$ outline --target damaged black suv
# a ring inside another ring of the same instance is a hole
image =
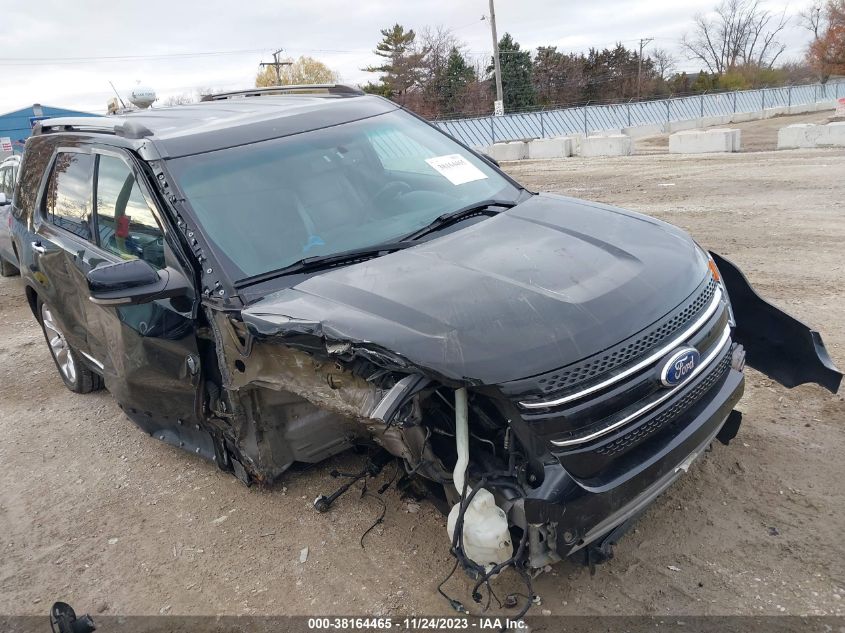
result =
[[[576,553],[598,563],[627,526],[717,438],[727,443],[737,432],[745,362],[788,387],[813,381],[835,392],[841,380],[817,333],[760,299],[733,264],[700,248],[685,232],[655,219],[606,205],[527,191],[489,160],[389,101],[335,85],[262,90],[216,95],[202,103],[104,118],[43,120],[27,143],[13,209],[13,243],[33,313],[41,324],[63,382],[76,393],[107,387],[129,418],[152,436],[200,455],[248,482],[272,482],[295,463],[314,463],[357,445],[388,453],[447,510],[452,551],[467,569],[486,574],[513,563],[538,568]]]

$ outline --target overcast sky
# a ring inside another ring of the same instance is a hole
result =
[[[269,60],[272,49],[283,48],[288,56],[311,55],[338,71],[346,83],[363,83],[376,77],[359,70],[377,59],[371,54],[382,29],[396,22],[410,28],[441,25],[452,29],[474,57],[489,55],[492,47],[488,23],[479,19],[488,12],[488,0],[426,0],[418,2],[378,0],[243,0],[234,2],[230,0],[91,0],[20,2],[0,1],[0,113],[36,103],[103,113],[111,95],[110,79],[124,98],[139,81],[157,91],[161,103],[166,97],[203,88],[234,89],[252,86],[259,62]],[[510,32],[524,48],[555,44],[563,51],[584,51],[592,46],[602,48],[619,41],[633,49],[641,37],[654,37],[648,48],[661,47],[677,52],[681,70],[696,71],[699,66],[680,55],[679,41],[696,12],[709,11],[718,0],[650,0],[636,3],[623,0],[564,1],[560,0],[496,0],[498,33]],[[808,37],[794,20],[781,39],[788,47],[784,59],[800,59]],[[794,16],[807,2],[771,0],[767,8]]]

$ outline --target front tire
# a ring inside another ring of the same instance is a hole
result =
[[[79,355],[70,345],[55,319],[53,310],[50,306],[39,299],[38,304],[38,314],[44,335],[60,376],[68,389],[73,392],[83,394],[98,390],[103,386],[102,378],[87,367],[82,363]]]

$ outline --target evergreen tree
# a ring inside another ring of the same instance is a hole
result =
[[[404,27],[395,23],[392,27],[381,30],[382,38],[373,52],[384,60],[381,65],[365,67],[363,71],[382,73],[380,77],[381,87],[378,92],[388,96],[401,98],[407,90],[419,82],[421,62],[425,56],[425,51],[418,51],[415,45],[416,33],[412,30],[406,31]],[[376,88],[371,84],[371,88]]]
[[[442,91],[439,96],[440,106],[445,114],[460,112],[463,98],[468,86],[476,80],[475,71],[467,64],[466,60],[456,46],[451,48],[441,83]]]
[[[538,104],[545,106],[553,104],[570,103],[580,101],[586,58],[581,54],[571,53],[565,54],[558,51],[556,46],[539,46],[533,61],[533,79]]]
[[[503,96],[505,111],[510,112],[531,107],[536,104],[536,97],[532,80],[532,64],[530,50],[520,50],[520,45],[514,41],[509,33],[505,33],[499,43],[500,63],[502,78]],[[487,73],[493,73],[493,80],[490,85],[495,91],[495,78],[494,65],[492,64],[487,68]]]

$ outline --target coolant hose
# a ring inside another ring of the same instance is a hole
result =
[[[453,473],[453,482],[459,495],[463,495],[466,472],[468,467],[469,457],[468,405],[467,392],[466,388],[460,388],[455,391],[455,435],[456,441],[457,461]],[[467,494],[472,490],[467,486]]]

